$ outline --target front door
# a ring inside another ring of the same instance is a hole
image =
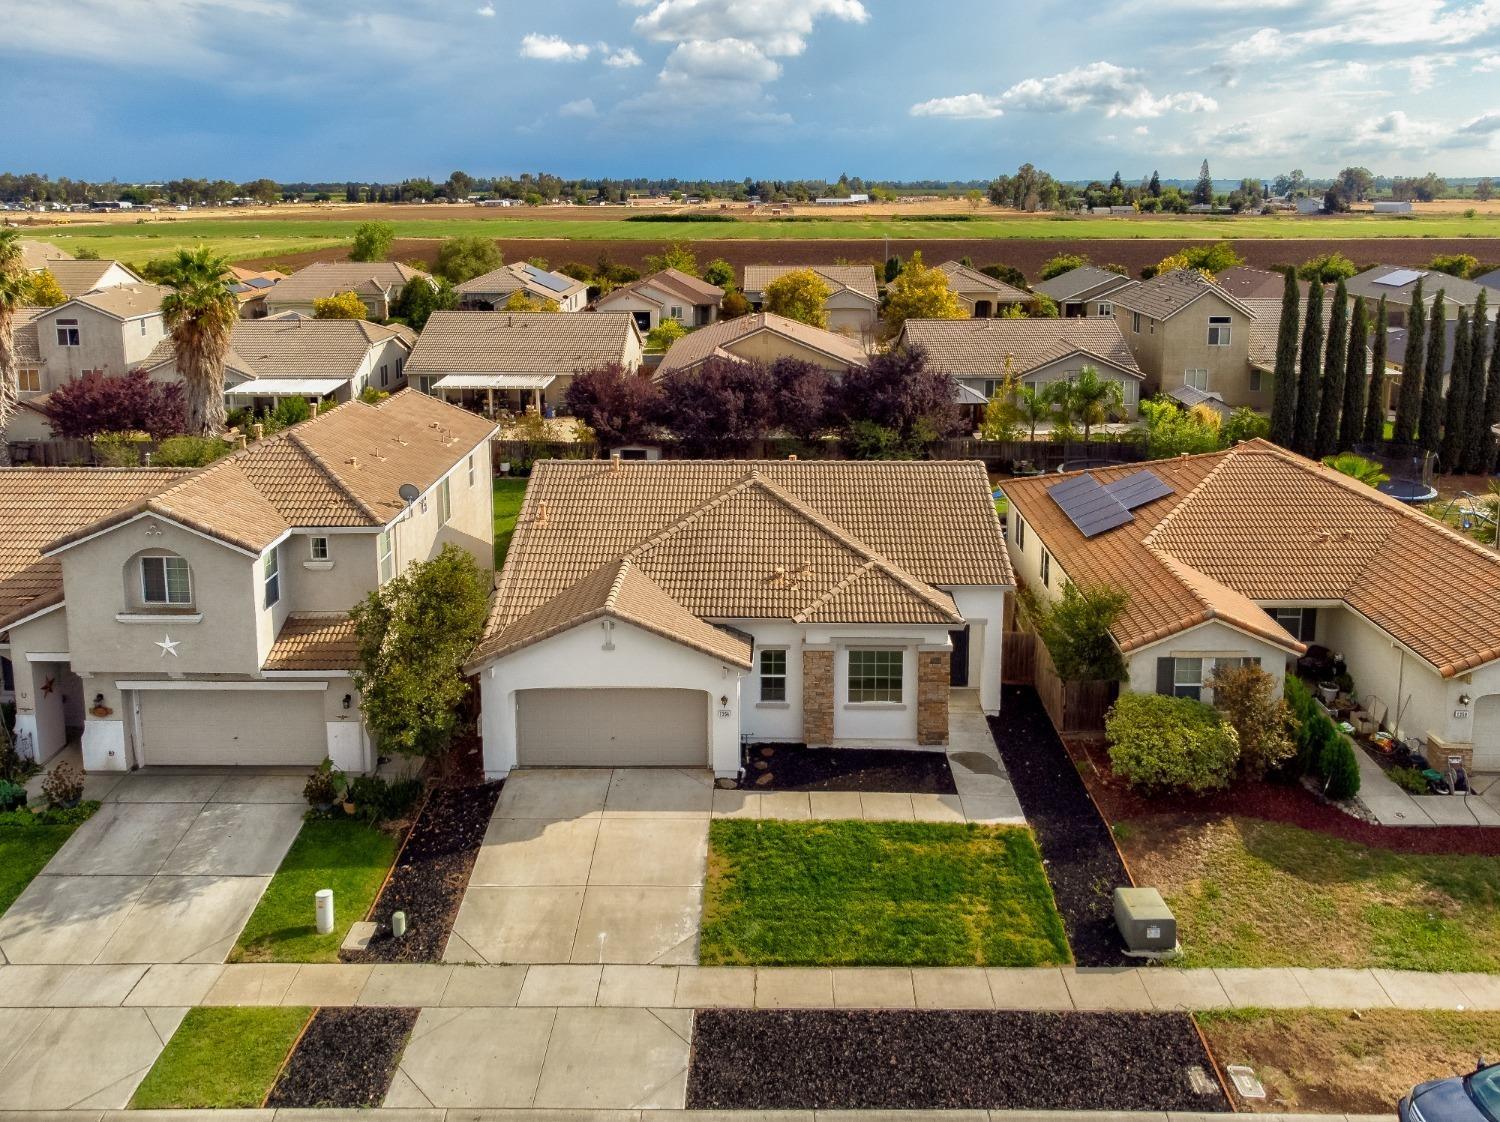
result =
[[[966,687],[969,683],[969,630],[967,626],[961,629],[949,632],[952,645],[950,660],[950,686],[955,687]]]

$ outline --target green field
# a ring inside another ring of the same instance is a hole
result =
[[[960,222],[833,218],[825,221],[633,222],[620,219],[587,220],[514,216],[402,219],[393,223],[398,238],[436,239],[464,235],[488,235],[496,238],[592,241],[899,239],[1117,239],[1172,240],[1235,238],[1303,240],[1357,238],[1500,238],[1500,214],[1482,214],[1470,219],[1461,215],[1397,216],[1352,215],[1335,219],[1309,220],[1293,216],[1104,218],[1044,217],[999,217]],[[350,241],[358,221],[333,219],[262,218],[161,220],[129,224],[28,228],[25,232],[74,252],[87,247],[105,258],[142,261],[182,247],[206,243],[235,259],[260,258],[323,248]]]

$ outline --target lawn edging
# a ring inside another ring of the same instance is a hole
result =
[[[23,807],[0,814],[0,916],[2,916],[75,832],[96,813],[101,804],[95,799],[71,808],[34,810]]]

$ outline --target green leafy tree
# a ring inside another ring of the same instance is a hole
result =
[[[550,299],[532,294],[524,289],[515,289],[498,310],[510,312],[559,313],[558,304]]]
[[[1422,399],[1422,384],[1425,356],[1426,318],[1423,302],[1423,278],[1419,278],[1414,287],[1407,322],[1407,340],[1401,367],[1401,375],[1391,441],[1399,445],[1415,443]]]
[[[1082,590],[1070,582],[1064,585],[1062,596],[1049,603],[1028,592],[1024,607],[1027,617],[1044,643],[1059,676],[1066,681],[1121,680],[1127,676],[1126,664],[1110,630],[1129,602],[1128,594],[1119,589],[1102,585]]]
[[[1460,307],[1456,316],[1454,349],[1444,407],[1443,429],[1440,444],[1439,457],[1444,473],[1453,474],[1462,470],[1467,431],[1466,414],[1469,407],[1469,367],[1471,339],[1467,309]]]
[[[1242,406],[1234,409],[1221,427],[1220,438],[1224,447],[1231,447],[1239,443],[1253,439],[1270,437],[1270,420],[1250,407]]]
[[[468,552],[449,543],[433,560],[414,563],[367,595],[351,612],[358,649],[358,662],[353,674],[366,724],[376,736],[380,749],[410,756],[436,757],[445,751],[459,719],[459,707],[469,689],[462,669],[484,627],[491,579]]]
[[[1112,707],[1105,722],[1113,770],[1132,786],[1153,792],[1184,791],[1199,793],[1228,787],[1238,762],[1240,749],[1236,732],[1214,708],[1194,699],[1133,692],[1123,694]]]
[[[1287,269],[1280,315],[1273,378],[1273,400],[1270,439],[1277,444],[1287,448],[1292,447],[1295,436],[1297,397],[1297,365],[1300,293],[1295,274]]]
[[[348,291],[322,298],[315,298],[313,302],[314,319],[336,319],[359,320],[365,319],[369,314],[367,307],[357,294],[352,291]]]
[[[1044,386],[1023,385],[1014,393],[1018,419],[1027,427],[1029,440],[1035,442],[1037,427],[1055,418],[1059,382]]]
[[[689,246],[681,243],[674,242],[662,249],[661,253],[648,255],[643,259],[646,273],[653,273],[673,269],[691,276],[698,277],[700,272],[696,257]]]
[[[1245,777],[1257,779],[1291,759],[1297,750],[1291,735],[1292,717],[1287,702],[1276,694],[1274,678],[1253,662],[1239,667],[1217,667],[1205,684],[1213,691],[1213,703],[1236,734],[1239,744],[1239,771]]]
[[[1161,396],[1141,402],[1139,408],[1145,433],[1148,459],[1160,459],[1185,454],[1194,454],[1215,451],[1221,447],[1221,424],[1217,414],[1206,407],[1185,410],[1172,398]]]
[[[1344,282],[1341,278],[1336,284],[1325,349],[1320,402],[1314,452],[1319,457],[1331,454],[1337,450],[1344,390],[1349,330],[1349,303]]]
[[[1322,462],[1327,466],[1368,486],[1377,487],[1381,484],[1389,481],[1389,476],[1380,463],[1352,453],[1347,452],[1325,457]]]
[[[1362,437],[1364,443],[1375,444],[1383,439],[1386,410],[1387,385],[1386,380],[1386,356],[1388,321],[1387,297],[1382,296],[1378,304],[1371,346],[1370,361],[1370,376]]]
[[[1482,287],[1476,299],[1471,325],[1466,416],[1464,421],[1463,471],[1475,474],[1488,474],[1488,463],[1486,456],[1488,431],[1485,424],[1487,400],[1486,377],[1487,346],[1490,334],[1486,292]]]
[[[356,227],[350,255],[351,260],[361,262],[387,261],[393,245],[395,234],[395,227],[389,223],[371,221],[362,223]]]
[[[452,285],[444,278],[436,277],[431,279],[415,278],[404,286],[392,310],[393,318],[420,332],[434,312],[453,310],[458,307],[458,296]]]
[[[1352,311],[1344,376],[1344,394],[1340,414],[1339,434],[1336,451],[1347,451],[1360,441],[1365,415],[1365,396],[1368,379],[1369,333],[1366,301],[1356,298]]]
[[[710,261],[703,271],[703,279],[710,284],[726,290],[733,287],[735,283],[735,275],[733,267],[721,257]]]
[[[1355,275],[1359,271],[1353,261],[1340,252],[1334,251],[1312,257],[1297,268],[1297,276],[1307,281],[1316,277],[1325,283],[1334,283],[1341,279],[1347,279]]]
[[[1107,422],[1124,409],[1123,385],[1115,380],[1102,378],[1092,365],[1083,365],[1075,377],[1063,383],[1063,389],[1059,391],[1059,403],[1066,418],[1077,421],[1082,426],[1084,442],[1089,441],[1093,427]]]
[[[902,258],[898,255],[894,255],[886,259],[883,272],[884,281],[888,284],[894,280],[900,275],[903,267],[903,263]]]
[[[1299,357],[1299,375],[1293,445],[1294,450],[1304,455],[1312,455],[1316,447],[1318,427],[1318,411],[1321,400],[1320,371],[1324,339],[1324,327],[1322,314],[1323,288],[1321,281],[1315,279],[1310,282]]]
[[[164,324],[172,339],[177,371],[184,381],[186,408],[185,428],[188,435],[217,436],[225,424],[224,375],[233,327],[239,318],[239,302],[230,288],[227,260],[203,246],[193,250],[179,250],[171,260],[166,274],[173,289],[161,302]]]
[[[66,302],[68,297],[50,270],[45,269],[30,275],[28,293],[26,299],[28,304],[33,307],[54,307]]]
[[[433,272],[456,285],[493,271],[501,267],[503,260],[498,243],[491,238],[479,236],[447,238],[440,244]]]
[[[1039,273],[1040,280],[1045,281],[1090,263],[1086,256],[1072,253],[1061,253],[1054,256],[1044,263]]]
[[[924,265],[921,253],[917,250],[898,276],[887,285],[885,309],[883,315],[883,333],[887,339],[896,339],[908,318],[955,320],[969,318],[968,311],[955,294],[945,273],[941,269]]]
[[[1428,264],[1427,268],[1461,279],[1474,275],[1479,270],[1479,261],[1474,255],[1463,253],[1433,255]]]
[[[1446,358],[1445,307],[1445,291],[1440,288],[1434,298],[1429,316],[1426,351],[1421,388],[1420,418],[1418,424],[1418,442],[1423,449],[1435,453],[1440,449],[1444,399],[1444,385]]]
[[[685,327],[677,320],[670,318],[665,318],[657,326],[649,331],[646,341],[646,349],[654,353],[663,353],[668,350],[675,341],[683,337],[688,333]]]
[[[788,271],[766,285],[763,293],[762,306],[765,311],[820,328],[827,328],[828,319],[825,304],[831,292],[827,285],[813,270],[804,268]]]

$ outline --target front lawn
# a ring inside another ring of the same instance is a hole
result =
[[[197,1109],[260,1108],[312,1011],[304,1007],[201,1007],[190,1010],[134,1094],[130,1104],[131,1109]]]
[[[712,822],[700,950],[702,964],[807,965],[1030,966],[1070,962],[1068,945],[1034,839],[1025,828],[937,823],[843,821],[792,822],[720,819]]]
[[[1177,918],[1185,966],[1258,967],[1378,967],[1430,971],[1500,971],[1500,861],[1486,856],[1402,854],[1368,847],[1288,825],[1244,818],[1208,820],[1140,819],[1126,823],[1116,831],[1138,883],[1158,886]]]
[[[68,810],[34,812],[26,807],[0,815],[0,914],[4,913],[79,826],[97,810],[100,804],[95,800]]]
[[[1500,1013],[1383,1010],[1363,1011],[1356,1017],[1343,1010],[1249,1010],[1199,1012],[1196,1018],[1220,1067],[1243,1063],[1253,1068],[1268,1092],[1264,1100],[1235,1099],[1239,1110],[1263,1112],[1391,1114],[1397,1099],[1421,1081],[1471,1072],[1477,1053],[1491,1058],[1500,1035]]]
[[[313,819],[306,821],[241,934],[229,961],[239,962],[336,962],[340,946],[351,925],[364,917],[384,881],[399,848],[398,838],[355,819]],[[331,935],[318,935],[314,921],[314,894],[324,887],[334,891],[336,924]]]
[[[527,483],[526,478],[496,477],[493,482],[494,562],[496,569],[502,568],[522,504]]]

